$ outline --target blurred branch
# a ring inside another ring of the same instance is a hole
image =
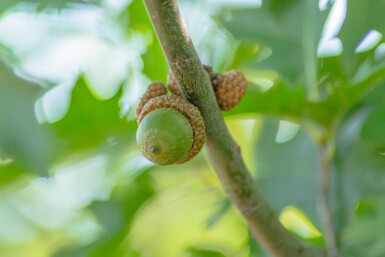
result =
[[[334,150],[334,146],[331,140],[325,140],[325,142],[319,142],[320,164],[320,183],[319,200],[318,205],[319,213],[322,225],[323,234],[326,242],[327,248],[328,257],[338,257],[338,251],[335,230],[332,217],[329,200],[330,194],[330,163]]]
[[[302,41],[303,42],[304,66],[305,84],[307,89],[308,99],[311,101],[317,101],[319,98],[318,86],[317,81],[317,70],[316,43],[316,31],[314,30],[315,26],[316,16],[316,12],[318,7],[316,1],[305,1],[305,7],[303,29],[304,31]]]
[[[206,145],[210,160],[223,186],[233,202],[244,216],[254,236],[268,252],[277,257],[325,257],[325,252],[315,248],[306,247],[280,224],[277,214],[267,203],[256,186],[242,158],[239,147],[231,137],[217,104],[209,78],[202,65],[193,45],[180,15],[176,0],[144,0],[150,17],[168,62],[182,90],[184,97],[199,108],[205,121],[207,138]]]

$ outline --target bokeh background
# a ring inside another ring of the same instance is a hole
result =
[[[138,151],[135,140],[136,125],[134,114],[137,103],[149,83],[155,80],[166,81],[168,66],[141,0],[0,0],[0,256],[5,257],[222,257],[261,257],[268,256],[250,236],[247,226],[222,189],[204,151],[187,164],[161,167],[148,162]],[[320,152],[326,140],[330,145],[331,211],[341,251],[349,257],[383,257],[385,253],[385,174],[385,63],[384,24],[385,2],[380,0],[291,1],[225,0],[179,0],[181,13],[202,62],[210,65],[219,72],[240,68],[245,74],[250,84],[245,99],[232,111],[224,113],[227,125],[242,150],[245,161],[265,196],[276,210],[283,225],[305,243],[321,247],[325,246],[317,204],[319,186]]]

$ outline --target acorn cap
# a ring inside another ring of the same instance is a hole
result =
[[[143,108],[148,101],[153,98],[159,96],[167,94],[167,91],[165,86],[164,83],[157,81],[155,81],[150,84],[147,89],[143,96],[142,96],[138,106],[136,110],[136,115],[135,117],[139,125],[138,117]]]
[[[182,97],[175,95],[163,95],[150,99],[149,99],[142,109],[137,118],[139,124],[145,116],[152,111],[161,108],[170,108],[178,111],[186,117],[190,123],[191,127],[193,131],[193,144],[188,154],[176,163],[183,163],[189,160],[198,154],[202,148],[204,144],[205,140],[205,127],[203,118],[198,108],[190,103]]]
[[[212,79],[212,83],[217,100],[219,107],[223,110],[230,110],[241,100],[244,95],[246,91],[247,85],[247,81],[243,73],[237,70],[231,70],[231,71],[216,75],[215,79]]]

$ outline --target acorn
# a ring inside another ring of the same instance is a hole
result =
[[[156,96],[146,99],[149,97],[142,97],[142,100],[137,109],[137,121],[139,125],[136,136],[137,143],[140,150],[147,159],[159,165],[168,165],[176,163],[185,163],[199,153],[203,146],[205,141],[205,128],[203,119],[197,107],[190,103],[182,97],[174,95],[165,95]],[[150,86],[145,94],[148,96],[154,91],[154,87]]]
[[[211,81],[217,100],[219,106],[222,110],[226,111],[231,109],[235,107],[240,101],[244,95],[246,91],[247,85],[247,81],[243,73],[237,70],[231,70],[231,71],[219,74],[216,75]]]
[[[204,68],[210,77],[211,83],[213,87],[217,100],[219,106],[221,110],[226,111],[231,109],[235,107],[240,101],[243,97],[246,91],[247,85],[247,81],[243,73],[237,70],[232,70],[228,72],[216,74],[209,65],[204,65]],[[167,77],[168,87],[173,94],[181,96],[181,93],[176,81],[175,77],[171,70],[170,70]]]

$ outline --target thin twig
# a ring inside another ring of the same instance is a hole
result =
[[[184,97],[199,108],[205,121],[207,138],[206,147],[211,162],[223,186],[233,202],[244,216],[254,237],[260,242],[263,247],[275,257],[325,257],[325,252],[319,249],[305,246],[282,226],[275,211],[267,203],[257,188],[243,160],[239,146],[235,143],[226,126],[220,111],[209,79],[193,46],[179,12],[176,0],[144,0],[148,12],[168,62],[183,93]]]
[[[322,228],[327,247],[328,257],[339,257],[336,238],[333,219],[332,218],[332,213],[330,207],[329,199],[330,195],[330,166],[332,147],[333,147],[329,139],[324,142],[319,144],[320,146],[319,152],[320,154],[320,179],[319,202],[319,214],[322,224]]]

